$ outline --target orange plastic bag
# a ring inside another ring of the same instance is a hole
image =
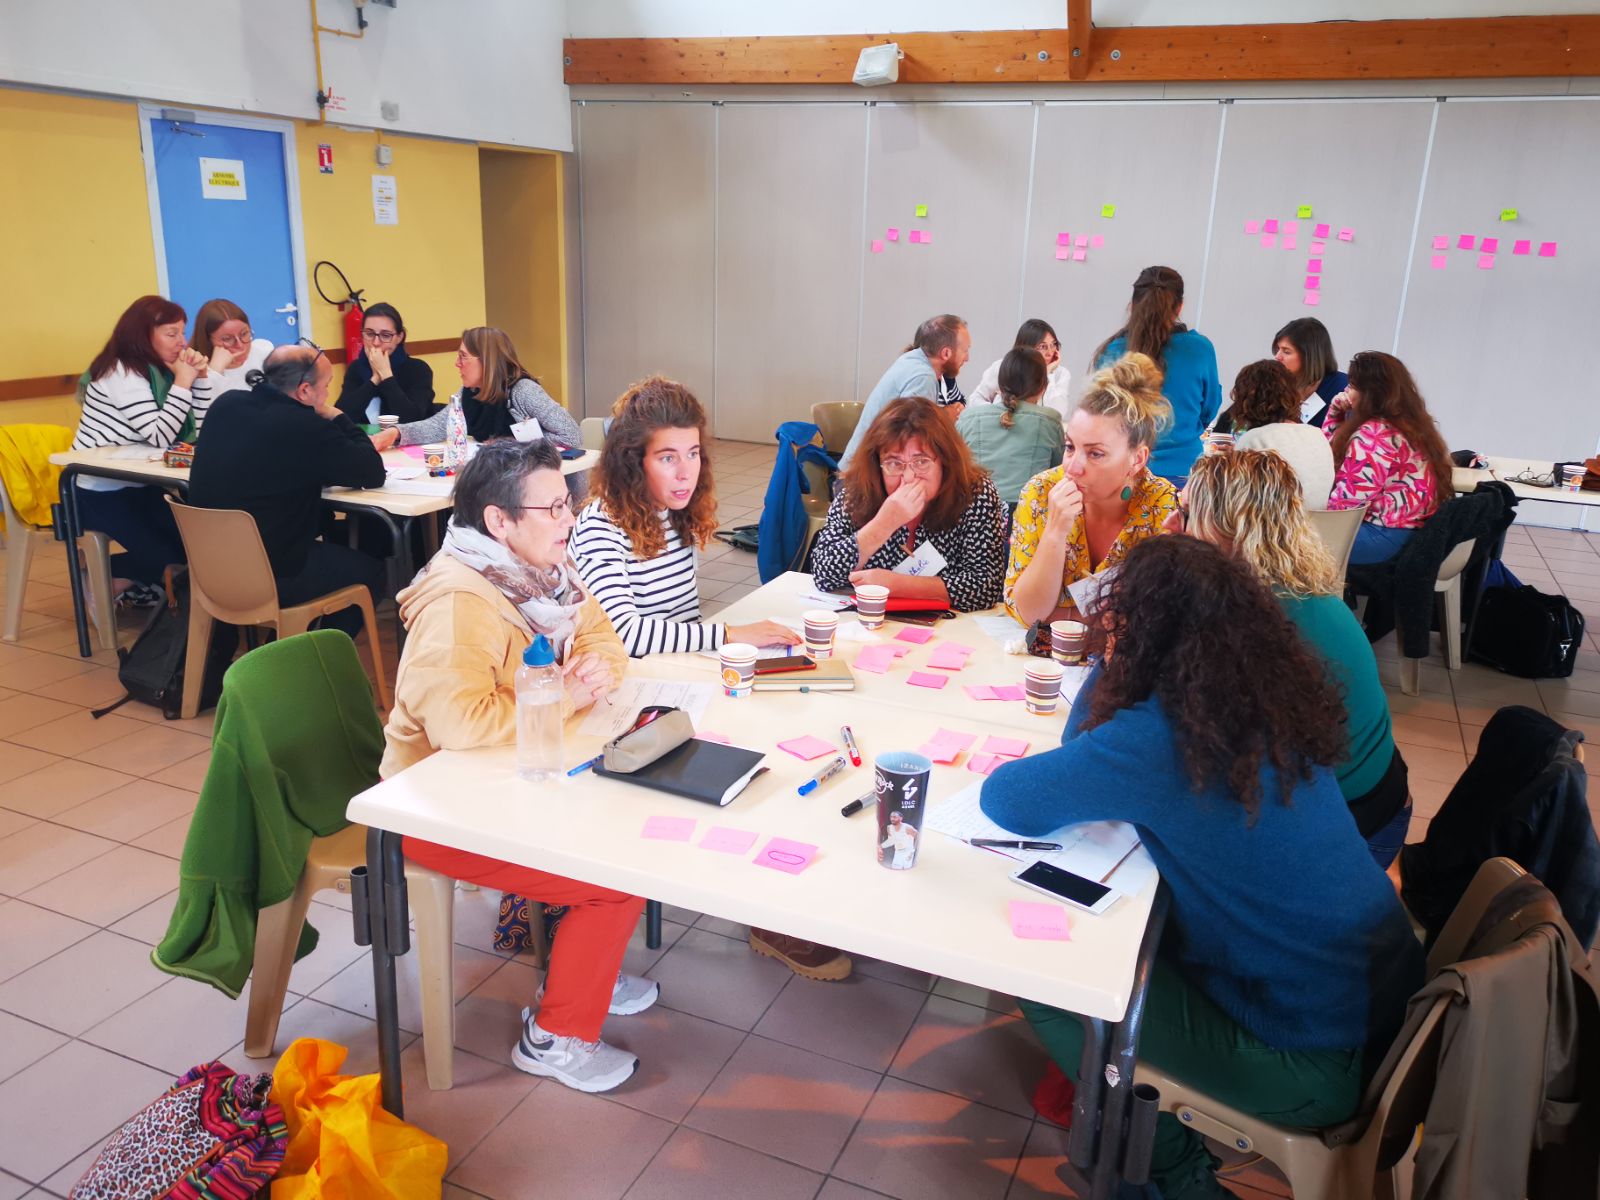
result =
[[[346,1047],[317,1039],[301,1038],[291,1044],[275,1066],[271,1097],[283,1110],[289,1133],[288,1152],[272,1187],[272,1200],[401,1200],[440,1195],[448,1158],[446,1144],[383,1110],[379,1075],[346,1076],[335,1074],[349,1053]]]

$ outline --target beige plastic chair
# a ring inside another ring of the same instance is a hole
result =
[[[294,607],[280,607],[273,573],[253,517],[241,510],[204,509],[180,503],[167,496],[188,556],[191,601],[182,710],[184,719],[197,716],[213,620],[244,627],[273,627],[279,639],[307,631],[314,619],[354,605],[361,609],[369,641],[376,691],[382,708],[389,708],[390,698],[384,676],[381,645],[372,597],[365,585],[348,586]]]
[[[809,488],[809,493],[801,495],[801,500],[807,519],[807,530],[797,559],[790,565],[792,570],[803,570],[812,545],[816,537],[824,527],[831,502],[831,491],[828,471],[817,463],[801,462],[801,469]]]
[[[1320,1131],[1283,1127],[1237,1111],[1142,1061],[1136,1065],[1135,1082],[1159,1088],[1161,1110],[1175,1115],[1184,1124],[1243,1153],[1257,1153],[1275,1164],[1287,1177],[1295,1200],[1331,1200],[1375,1196],[1391,1200],[1399,1195],[1398,1163],[1382,1164],[1384,1146],[1412,1139],[1431,1092],[1441,1036],[1440,1023],[1451,1001],[1440,996],[1398,1058],[1376,1097],[1369,1092],[1361,1109],[1372,1116],[1359,1137],[1341,1142]],[[1503,858],[1485,862],[1453,912],[1428,959],[1428,976],[1458,960],[1474,930],[1497,895],[1524,873],[1515,863]]]
[[[1434,588],[1440,610],[1440,624],[1446,665],[1449,670],[1459,670],[1462,665],[1462,575],[1470,560],[1476,540],[1469,540],[1457,544],[1441,564]],[[1420,691],[1420,660],[1401,656],[1400,661],[1401,690],[1408,695],[1417,695]],[[1397,627],[1396,636],[1400,640],[1401,634]]]
[[[252,1058],[264,1058],[275,1054],[277,1033],[299,937],[313,894],[330,889],[349,894],[351,869],[366,864],[367,827],[354,824],[331,836],[313,840],[303,873],[290,899],[259,912],[248,1005],[245,1051]],[[420,974],[424,1053],[429,1087],[446,1091],[453,1085],[454,1007],[453,980],[453,879],[407,860],[405,869],[411,915],[416,925],[416,952]]]
[[[1355,508],[1342,510],[1307,510],[1306,515],[1312,526],[1321,538],[1337,566],[1340,580],[1344,580],[1353,546],[1362,521],[1368,510],[1368,506],[1363,504]]]
[[[811,405],[812,423],[818,426],[821,431],[823,446],[829,454],[837,458],[845,450],[859,422],[864,406],[862,402],[822,402]]]
[[[599,450],[603,448],[605,440],[605,421],[601,418],[585,418],[580,422],[581,444],[584,450]]]
[[[0,484],[0,507],[9,537],[6,543],[6,603],[3,633],[4,640],[15,642],[19,637],[29,572],[34,551],[42,543],[54,544],[54,533],[50,527],[30,524],[21,518],[4,486]],[[115,651],[118,644],[110,565],[110,538],[97,531],[85,531],[78,541],[86,562],[89,614],[97,630],[102,648]]]

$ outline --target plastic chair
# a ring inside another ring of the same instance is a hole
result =
[[[603,448],[606,435],[605,429],[606,421],[601,418],[585,418],[580,422],[581,444],[584,450],[599,450]]]
[[[1462,576],[1470,561],[1476,543],[1475,539],[1458,543],[1442,563],[1434,587],[1440,610],[1440,625],[1446,665],[1449,670],[1459,670],[1462,665]],[[1408,695],[1419,695],[1421,659],[1411,658],[1402,654],[1400,658],[1400,678],[1402,691]],[[1403,644],[1402,636],[1397,629],[1397,640]]]
[[[188,556],[191,598],[182,713],[184,719],[197,716],[213,620],[244,627],[273,627],[280,639],[309,630],[314,619],[355,605],[361,609],[369,642],[377,694],[382,708],[389,708],[390,698],[384,676],[381,646],[371,593],[363,584],[343,588],[299,605],[281,608],[271,566],[253,517],[241,510],[205,509],[179,503],[167,496]]]
[[[812,405],[811,412],[812,423],[818,426],[821,431],[824,447],[828,453],[836,458],[844,452],[859,422],[864,406],[862,402],[820,402]]]
[[[814,540],[824,527],[831,502],[831,483],[829,472],[820,464],[802,460],[801,469],[810,491],[801,497],[807,520],[807,530],[797,558],[790,566],[791,570],[803,570]]]
[[[1441,1044],[1440,1024],[1451,1000],[1440,996],[1403,1049],[1390,1051],[1391,1070],[1377,1074],[1359,1111],[1367,1121],[1356,1135],[1349,1123],[1327,1130],[1307,1130],[1280,1126],[1237,1111],[1142,1061],[1136,1066],[1135,1085],[1149,1084],[1160,1091],[1160,1108],[1177,1116],[1185,1125],[1245,1153],[1257,1153],[1275,1164],[1287,1177],[1295,1200],[1337,1200],[1344,1197],[1377,1196],[1391,1200],[1400,1194],[1396,1168],[1412,1144],[1432,1090]],[[1497,896],[1526,873],[1507,858],[1486,861],[1453,913],[1428,959],[1428,976],[1459,960],[1470,938]],[[1396,1154],[1397,1143],[1407,1148]]]
[[[6,605],[3,633],[4,640],[15,642],[19,637],[29,572],[35,547],[42,542],[55,543],[51,527],[34,525],[23,520],[15,508],[8,491],[0,484],[0,507],[9,536],[6,546]],[[79,539],[79,548],[84,553],[87,569],[89,611],[104,649],[115,650],[118,644],[110,565],[110,538],[97,531],[85,531]]]
[[[1355,508],[1340,510],[1307,510],[1305,514],[1314,530],[1318,533],[1336,564],[1341,581],[1345,578],[1349,560],[1358,531],[1368,509],[1368,505],[1363,504]]]

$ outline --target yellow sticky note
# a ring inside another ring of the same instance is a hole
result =
[[[915,205],[915,216],[919,218],[925,218],[928,214],[928,205],[924,203]]]
[[[1114,218],[1116,214],[1116,206],[1113,204],[1103,204],[1100,210],[1100,216],[1107,219]]]
[[[1313,216],[1313,207],[1310,205],[1299,205],[1297,209],[1297,218],[1310,218]]]
[[[1499,220],[1503,222],[1519,220],[1519,213],[1517,209],[1511,208],[1507,208],[1500,211]]]

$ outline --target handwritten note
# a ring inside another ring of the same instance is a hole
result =
[[[837,753],[837,748],[831,743],[810,734],[797,738],[793,738],[778,744],[779,748],[804,761],[810,761],[825,755]]]
[[[759,851],[754,860],[755,865],[796,875],[802,872],[812,863],[818,851],[817,846],[774,836]]]
[[[995,736],[989,736],[980,748],[983,752],[1006,757],[1020,757],[1026,754],[1029,744],[1027,740]]]
[[[911,685],[936,690],[944,688],[948,681],[948,677],[921,671],[914,671],[907,677],[907,683]]]
[[[900,631],[896,636],[895,640],[921,645],[932,640],[935,636],[932,631],[924,627],[910,626]]]
[[[1304,204],[1297,207],[1297,216],[1303,219],[1313,217],[1313,205]]]
[[[1339,241],[1348,242],[1353,242],[1354,236],[1353,228],[1345,227],[1340,229],[1337,236]]]
[[[1513,254],[1517,256],[1525,256],[1529,254],[1531,250],[1531,241],[1526,239],[1515,241],[1513,248]]]
[[[710,829],[697,845],[699,849],[743,855],[753,845],[758,835],[753,831],[743,830],[731,827],[716,826]]]
[[[1009,902],[1009,917],[1012,930],[1016,937],[1031,940],[1053,940],[1064,941],[1070,939],[1066,910],[1057,905],[1014,900]]]
[[[1330,235],[1330,226],[1325,223],[1319,223],[1314,227],[1313,236],[1318,239],[1327,239]]]
[[[693,834],[696,824],[695,818],[663,816],[652,816],[647,819],[641,831],[641,838],[687,842]]]
[[[1499,217],[1500,222],[1515,221],[1519,219],[1519,213],[1517,209],[1513,208],[1501,209]]]

